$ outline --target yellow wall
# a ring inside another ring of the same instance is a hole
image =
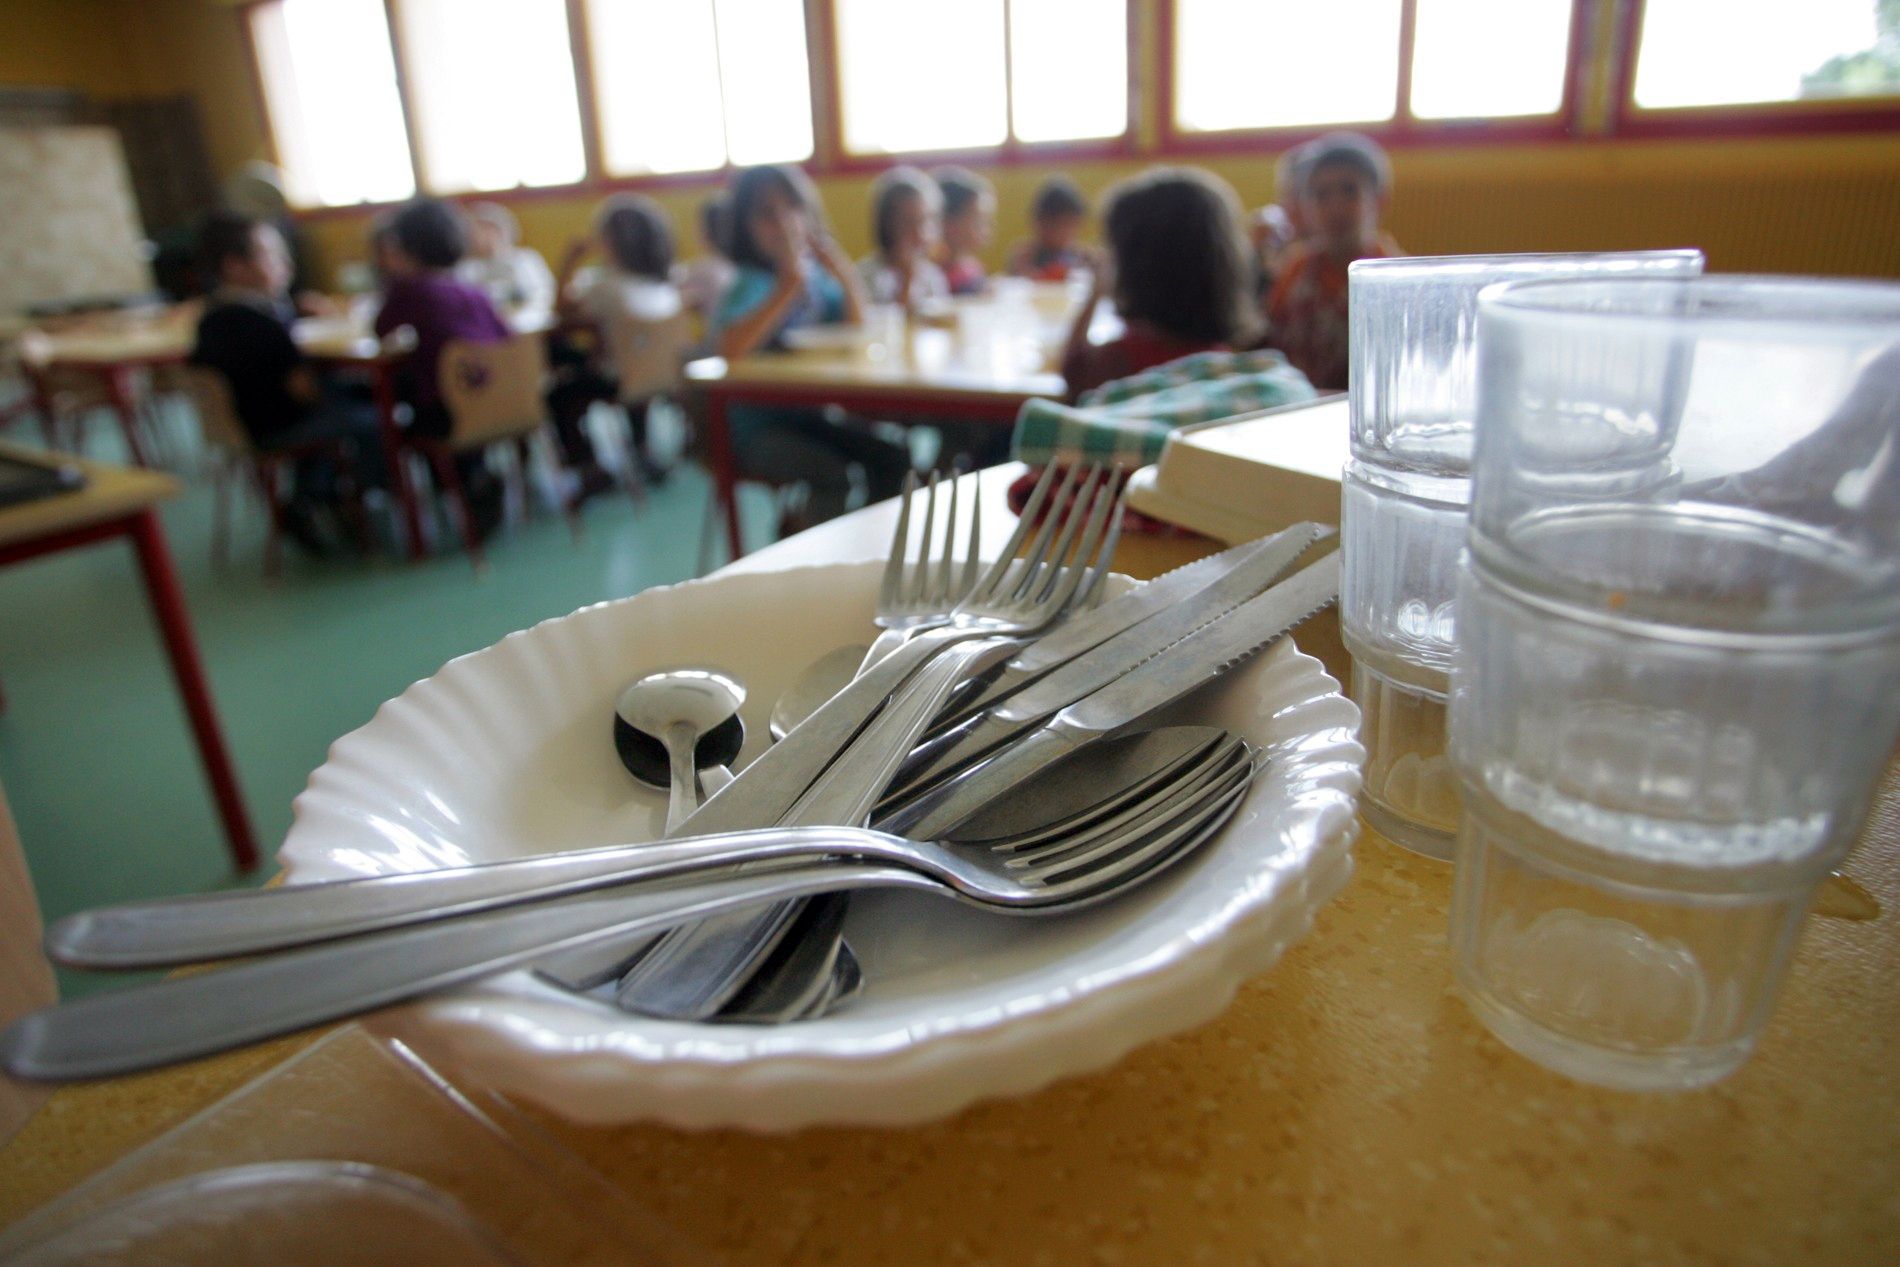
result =
[[[1713,269],[1900,276],[1900,135],[1863,134],[1732,140],[1592,140],[1546,145],[1453,144],[1394,152],[1395,191],[1386,223],[1406,248],[1418,253],[1697,245],[1707,250]],[[268,153],[235,8],[221,0],[0,0],[0,83],[64,84],[107,96],[189,92],[198,97],[215,163],[222,172]],[[570,238],[586,231],[598,194],[529,196],[514,202],[528,243],[553,258]],[[836,233],[853,254],[869,249],[865,176],[840,176],[818,181]],[[1000,194],[998,258],[1022,229],[1040,168],[1010,167],[990,170]],[[321,214],[310,220],[311,235],[327,263],[361,257],[367,214]],[[1232,183],[1249,206],[1271,196],[1272,152],[1197,159]],[[1072,163],[1066,170],[1095,193],[1156,160]],[[706,189],[674,186],[654,192],[690,242],[693,211]],[[1139,0],[1142,84],[1155,84],[1154,19],[1160,0]],[[1140,137],[1151,143],[1153,111],[1145,111]],[[1600,101],[1585,116],[1601,119]]]

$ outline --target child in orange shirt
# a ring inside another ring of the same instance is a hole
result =
[[[1321,390],[1344,390],[1348,384],[1347,268],[1356,259],[1401,255],[1398,244],[1379,230],[1379,219],[1390,192],[1390,167],[1383,150],[1369,139],[1354,133],[1334,133],[1311,143],[1300,200],[1308,237],[1287,254],[1267,300],[1268,344],[1277,348]]]
[[[1041,281],[1065,281],[1073,270],[1084,268],[1099,271],[1099,253],[1077,242],[1090,208],[1079,187],[1067,176],[1058,174],[1048,177],[1040,186],[1031,205],[1032,237],[1012,250],[1008,263],[1009,274]]]

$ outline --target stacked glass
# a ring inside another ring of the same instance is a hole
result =
[[[1577,1078],[1631,1090],[1702,1086],[1737,1068],[1755,1045],[1816,888],[1851,845],[1900,728],[1900,285],[1722,277],[1716,279],[1538,282],[1489,288],[1479,301],[1480,392],[1467,559],[1457,592],[1458,651],[1452,685],[1450,745],[1464,794],[1451,927],[1456,978],[1477,1016],[1519,1052]]]
[[[1534,279],[1699,275],[1704,260],[1698,250],[1623,253],[1424,257],[1358,261],[1349,267],[1351,456],[1343,482],[1341,621],[1344,642],[1354,658],[1353,694],[1362,711],[1367,760],[1361,812],[1388,839],[1431,856],[1450,861],[1459,823],[1457,780],[1446,754],[1446,703],[1456,638],[1452,611],[1459,553],[1464,549],[1478,375],[1476,336],[1478,294],[1493,283]]]

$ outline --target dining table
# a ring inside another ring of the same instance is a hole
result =
[[[133,546],[146,593],[176,681],[233,862],[240,871],[253,871],[259,863],[258,846],[194,633],[183,587],[176,571],[157,508],[180,492],[179,481],[166,473],[61,456],[60,460],[77,468],[84,482],[70,490],[0,508],[0,567],[22,563],[54,553],[115,540],[128,540]],[[0,441],[0,457],[31,463],[45,462],[45,453]]]
[[[1066,285],[999,278],[988,292],[909,312],[894,305],[876,306],[858,330],[840,329],[824,340],[791,338],[788,343],[734,358],[708,357],[686,365],[684,384],[699,400],[707,462],[712,474],[715,505],[724,522],[732,559],[746,553],[735,499],[744,464],[734,445],[732,408],[840,409],[855,419],[904,423],[944,421],[1011,427],[1026,400],[1063,397],[1068,389],[1059,369],[1062,344],[1082,295]],[[1102,342],[1120,332],[1121,320],[1109,304],[1099,304],[1091,314],[1091,338]]]
[[[1847,870],[1877,910],[1809,920],[1779,1005],[1752,1060],[1729,1079],[1693,1093],[1631,1094],[1584,1086],[1522,1059],[1492,1038],[1458,998],[1446,942],[1452,868],[1360,830],[1353,878],[1277,965],[1242,988],[1218,1019],[1022,1097],[983,1102],[931,1124],[900,1128],[821,1127],[768,1136],[723,1129],[696,1133],[656,1125],[582,1126],[525,1106],[526,1117],[708,1262],[799,1264],[1472,1264],[1865,1264],[1900,1258],[1900,785],[1891,767]],[[306,1048],[305,1034],[164,1071],[61,1089],[0,1153],[0,1225],[53,1198],[98,1168]],[[755,571],[882,557],[897,507],[886,502],[786,539],[731,566]],[[1217,549],[1203,537],[1139,535],[1120,542],[1117,569],[1147,579]],[[1304,621],[1292,636],[1340,681],[1351,667],[1330,611]],[[342,1085],[324,1111],[370,1138],[403,1119],[399,1105],[353,1102]],[[1019,467],[985,472],[978,499],[991,542],[1010,526],[1003,491]],[[610,1243],[568,1261],[619,1261]]]
[[[37,409],[45,419],[54,416],[50,370],[98,379],[137,466],[151,466],[151,457],[138,425],[139,373],[187,363],[193,346],[200,303],[189,303],[99,315],[63,328],[29,333],[33,352],[26,360],[27,376]],[[427,554],[419,497],[405,458],[399,414],[398,376],[414,345],[399,332],[387,339],[379,338],[370,326],[370,313],[359,305],[332,314],[304,316],[292,325],[292,336],[308,360],[330,368],[361,374],[368,384],[409,559],[417,561]],[[550,309],[514,309],[504,314],[512,331],[522,335],[543,335],[555,328],[558,319]]]

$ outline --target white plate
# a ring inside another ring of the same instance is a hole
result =
[[[1348,876],[1363,751],[1356,740],[1358,714],[1317,661],[1282,642],[1169,714],[1225,726],[1264,746],[1271,759],[1223,835],[1157,881],[1113,903],[1065,916],[1007,919],[916,893],[870,893],[854,900],[847,927],[868,983],[852,1006],[818,1021],[778,1027],[691,1024],[637,1019],[517,972],[386,1013],[384,1024],[424,1053],[575,1120],[600,1124],[654,1119],[678,1126],[789,1129],[816,1124],[909,1124],[943,1116],[981,1098],[1029,1092],[1061,1077],[1105,1067],[1137,1044],[1205,1022],[1223,1010],[1241,981],[1270,967]],[[703,663],[739,674],[749,686],[747,759],[764,744],[771,703],[813,658],[868,631],[881,564],[861,563],[714,578],[656,590],[545,622],[453,662],[383,706],[369,724],[339,740],[295,803],[295,821],[279,856],[291,883],[412,870],[655,837],[662,823],[663,797],[638,787],[618,764],[611,739],[612,703],[624,683],[653,669]]]
[[[867,326],[860,324],[824,323],[796,327],[783,332],[782,338],[786,347],[796,351],[819,352],[846,352],[858,350],[873,341],[873,333]]]

